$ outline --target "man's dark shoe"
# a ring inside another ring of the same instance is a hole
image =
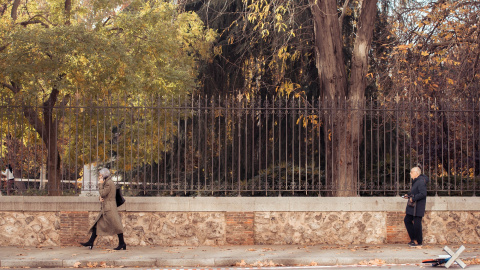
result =
[[[418,244],[412,243],[414,244],[409,244],[410,247],[422,247],[422,244]]]
[[[415,243],[416,242],[412,241],[407,244],[410,246],[415,245]]]

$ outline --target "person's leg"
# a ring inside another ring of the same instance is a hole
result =
[[[123,233],[119,234],[118,235],[119,243],[118,247],[114,248],[114,250],[122,250],[120,249],[126,250],[126,242],[125,244]]]
[[[7,195],[8,195],[12,194],[13,196],[14,188],[14,181],[12,178],[11,180],[7,180]]]
[[[414,217],[413,224],[415,239],[417,241],[418,245],[422,245],[423,241],[422,226],[422,217]]]
[[[87,242],[83,243],[79,243],[83,246],[87,246],[91,249],[93,248],[94,242],[97,236],[96,231],[96,224],[92,229],[92,233],[90,238]]]
[[[411,241],[409,242],[411,243],[415,240],[414,225],[413,223],[414,217],[411,215],[406,214],[404,219],[404,223],[409,236]]]

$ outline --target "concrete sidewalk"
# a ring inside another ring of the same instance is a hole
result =
[[[435,258],[439,255],[446,255],[442,246],[432,246],[428,245],[421,248],[411,248],[404,244],[400,245],[318,246],[305,246],[283,245],[279,246],[265,245],[241,246],[209,246],[187,247],[153,247],[127,246],[127,250],[116,251],[109,249],[112,247],[96,246],[91,250],[85,247],[0,247],[0,267],[58,268],[77,267],[159,267],[164,268],[197,267],[230,267],[234,266],[255,267],[280,266],[350,265],[363,264],[421,264],[422,260]],[[468,264],[480,259],[480,245],[464,245],[466,249],[460,257]],[[450,248],[455,251],[460,247],[452,244]]]

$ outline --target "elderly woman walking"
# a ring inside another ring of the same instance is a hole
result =
[[[99,191],[100,195],[99,199],[101,203],[101,210],[94,223],[88,231],[92,233],[90,239],[84,243],[80,243],[81,245],[86,246],[92,249],[97,235],[104,236],[117,234],[119,241],[118,247],[114,248],[114,250],[126,250],[126,244],[124,241],[123,232],[123,228],[120,216],[118,212],[115,198],[116,194],[116,188],[115,184],[110,177],[110,171],[106,168],[104,168],[99,171]]]

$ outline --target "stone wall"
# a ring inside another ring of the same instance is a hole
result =
[[[61,229],[60,220],[60,214],[53,212],[0,212],[0,231],[3,231],[0,235],[0,245],[3,246],[15,245],[24,246],[36,246],[40,245],[47,246],[58,246],[60,243],[60,234]]]
[[[375,244],[388,242],[384,231],[386,222],[387,222],[385,213],[379,212],[258,212],[255,216],[255,244],[297,244],[301,245],[308,244]]]
[[[126,241],[130,245],[188,246],[211,245],[293,244],[300,245],[333,244],[348,245],[396,243],[407,243],[409,239],[403,224],[405,201],[400,198],[387,198],[173,198],[127,198],[126,206],[120,207]],[[93,198],[65,197],[13,197],[1,196],[0,201],[0,231],[5,232],[0,235],[0,246],[69,246],[88,239],[88,229],[98,213],[98,202]],[[427,205],[427,213],[424,219],[424,244],[480,244],[480,219],[479,198],[429,198]],[[98,237],[95,245],[114,246],[117,242],[116,236]]]

